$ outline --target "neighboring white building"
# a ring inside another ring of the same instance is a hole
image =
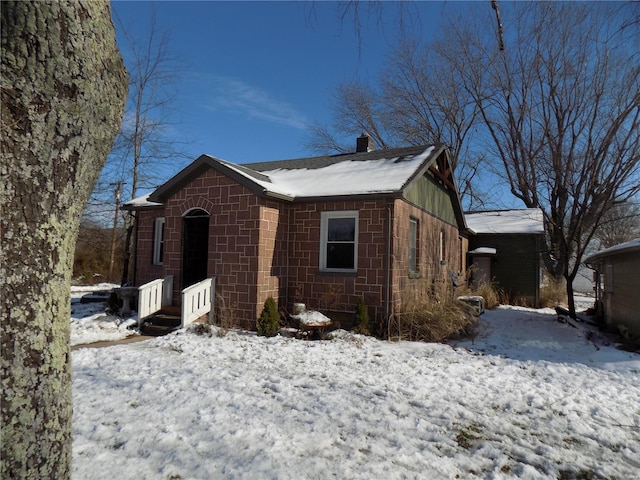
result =
[[[596,304],[598,308],[598,312],[606,323],[615,327],[627,338],[640,338],[640,237],[633,240],[601,251],[585,259],[585,264],[596,271]]]

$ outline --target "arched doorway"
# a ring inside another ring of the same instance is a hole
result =
[[[183,238],[182,261],[182,288],[185,288],[207,278],[208,249],[209,229],[209,214],[205,211],[201,209],[195,209],[188,212],[183,218]]]

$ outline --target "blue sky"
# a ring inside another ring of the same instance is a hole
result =
[[[122,28],[126,28],[131,36],[144,39],[148,34],[154,8],[157,29],[169,33],[171,50],[178,60],[178,81],[170,135],[186,144],[184,149],[192,160],[204,152],[232,162],[242,163],[302,157],[317,154],[303,147],[312,122],[330,123],[330,97],[341,82],[358,79],[375,79],[389,50],[393,47],[398,29],[398,11],[392,2],[383,3],[385,19],[380,26],[371,11],[363,6],[362,29],[359,39],[351,18],[340,22],[340,4],[336,2],[133,2],[113,1],[112,6],[118,37],[126,64],[129,58],[122,37]],[[437,33],[440,15],[444,8],[463,8],[464,4],[453,2],[412,2],[407,19],[426,37]],[[167,178],[189,162],[181,161],[167,171]]]

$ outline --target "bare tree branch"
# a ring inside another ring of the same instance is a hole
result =
[[[566,279],[571,310],[574,314],[571,285],[577,273],[581,259],[603,216],[615,203],[636,196],[640,189],[640,117],[638,67],[628,61],[634,49],[616,33],[622,21],[610,5],[588,4],[578,7],[574,4],[535,3],[518,7],[512,20],[515,47],[496,56],[492,54],[491,40],[474,30],[472,25],[456,25],[454,39],[450,39],[452,64],[465,78],[465,87],[475,98],[485,127],[493,141],[514,195],[530,207],[540,207],[544,210],[549,242],[547,267],[554,277]],[[461,45],[462,41],[472,39],[471,47]]]

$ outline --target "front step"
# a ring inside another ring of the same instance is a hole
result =
[[[166,335],[180,328],[181,322],[181,317],[172,313],[174,312],[166,312],[161,311],[145,319],[140,329],[142,334],[152,336],[161,336]]]

